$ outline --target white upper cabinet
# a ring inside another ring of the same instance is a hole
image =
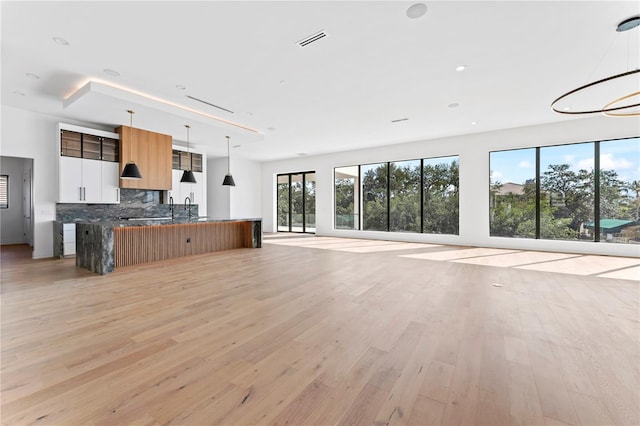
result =
[[[58,157],[59,173],[59,186],[58,203],[111,203],[120,203],[118,148],[118,134],[69,125],[60,124],[59,131],[60,156]]]

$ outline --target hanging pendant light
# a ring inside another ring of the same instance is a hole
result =
[[[132,159],[132,148],[133,138],[132,133],[133,129],[132,122],[132,118],[135,111],[129,110],[126,111],[130,114],[130,133],[129,148],[130,146],[129,160],[125,166],[121,174],[120,179],[141,179],[142,177],[138,167]]]
[[[182,178],[181,178],[180,182],[185,183],[197,183],[194,175],[191,169],[191,164],[190,165],[189,163],[189,168],[183,172]],[[191,158],[189,146],[189,132],[190,126],[188,125],[184,125],[187,129],[187,151],[189,159],[189,162],[191,163]]]
[[[235,183],[230,171],[230,145],[229,136],[226,136],[227,140],[228,154],[228,169],[227,173],[224,178],[222,185],[225,186],[235,186]]]
[[[638,74],[640,70],[636,68],[589,83],[572,90],[560,96],[552,102],[551,107],[554,112],[562,114],[577,115],[600,113],[610,117],[640,117],[640,91],[638,91]],[[571,99],[577,104],[588,92],[597,93],[609,93],[610,99],[599,99],[599,103],[572,108],[570,104]],[[625,32],[640,26],[640,16],[634,16],[619,23],[616,29],[618,33]],[[631,36],[629,32],[628,45],[630,46]],[[629,68],[629,53],[627,59],[627,68]]]

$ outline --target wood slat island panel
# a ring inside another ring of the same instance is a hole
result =
[[[155,221],[118,221],[76,222],[76,265],[102,275],[113,272],[114,268],[218,251],[242,248],[262,248],[262,220],[258,218],[252,219],[207,219],[189,220],[177,219],[170,222],[159,223]]]
[[[252,222],[222,222],[220,223],[183,224],[155,226],[123,227],[114,229],[114,259],[116,268],[125,266],[224,250],[253,247],[252,238]]]

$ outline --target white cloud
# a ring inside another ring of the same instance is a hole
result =
[[[601,169],[618,169],[616,170],[625,169],[629,169],[633,167],[633,163],[624,158],[615,158],[612,153],[607,153],[600,156],[600,165]]]
[[[491,173],[491,177],[494,179],[499,179],[503,177],[503,174],[501,172],[497,171],[492,171]]]
[[[633,163],[624,158],[615,158],[612,153],[608,153],[600,155],[600,168],[607,170],[615,170],[632,169],[634,165]],[[594,158],[589,158],[581,160],[577,163],[579,169],[584,169],[589,170],[593,169],[594,165]]]
[[[533,166],[534,165],[530,162],[525,160],[518,163],[518,167],[523,168],[532,168]]]
[[[570,163],[571,165],[575,159],[575,155],[567,154],[566,156],[565,154],[563,158],[566,163]]]
[[[589,158],[578,161],[578,169],[592,170],[594,166],[594,160],[592,156],[591,158]]]

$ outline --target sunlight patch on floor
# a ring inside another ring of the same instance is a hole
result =
[[[420,243],[409,243],[393,241],[357,239],[353,239],[330,237],[315,237],[317,238],[303,240],[294,238],[264,241],[265,243],[270,244],[304,247],[322,249],[333,250],[356,253],[366,253],[426,248],[439,247],[439,245]]]
[[[540,252],[526,251],[524,252],[520,252],[489,256],[453,260],[454,262],[489,266],[504,267],[509,267],[525,265],[543,262],[554,261],[575,257],[580,255],[562,253]]]
[[[521,269],[550,272],[569,273],[577,275],[592,275],[605,273],[605,272],[628,267],[640,265],[640,259],[606,256],[587,255],[551,262],[541,263],[515,267]]]
[[[378,252],[400,250],[418,249],[423,248],[441,247],[441,245],[434,244],[418,243],[399,243],[397,244],[375,245],[371,245],[360,247],[336,248],[336,250],[340,251],[356,253],[365,253]]]
[[[619,279],[634,280],[640,281],[640,265],[632,267],[623,269],[602,274],[598,275],[598,277]]]
[[[452,248],[450,250],[428,251],[421,253],[401,254],[397,256],[408,258],[435,261],[444,261],[493,267],[510,267],[535,271],[561,273],[577,275],[593,275],[597,277],[640,281],[640,259],[624,257],[589,255],[549,252],[476,247],[472,248]],[[283,238],[265,239],[264,243],[277,245],[339,251],[353,253],[370,253],[409,250],[429,249],[448,246],[426,243],[415,243],[392,241],[331,237],[289,238]]]
[[[405,255],[402,257],[407,257],[421,259],[443,261],[484,256],[500,255],[519,252],[516,250],[499,249],[489,248],[473,248],[469,249],[461,249],[428,253]]]

